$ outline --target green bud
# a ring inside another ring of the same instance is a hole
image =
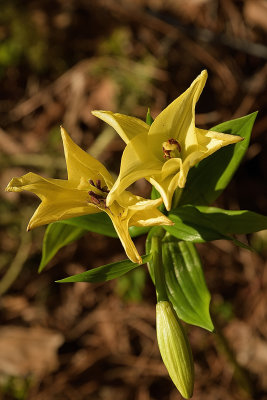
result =
[[[175,312],[172,307],[171,303],[167,301],[159,301],[156,306],[156,323],[158,344],[163,361],[173,382],[183,397],[187,399],[192,397],[194,382],[194,371],[193,360],[190,346],[186,335],[181,324],[178,319]]]

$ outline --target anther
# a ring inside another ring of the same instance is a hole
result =
[[[91,202],[98,206],[104,206],[106,209],[106,201],[105,197],[102,196],[93,192],[94,191],[89,191],[88,194],[89,194],[91,198]]]
[[[169,158],[167,159],[179,157],[181,152],[181,147],[179,143],[176,139],[172,138],[167,141],[163,143],[163,154],[164,158]]]

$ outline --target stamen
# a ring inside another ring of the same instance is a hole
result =
[[[168,158],[167,159],[179,157],[181,152],[181,147],[179,143],[176,139],[172,138],[167,141],[163,143],[163,154],[164,158]]]
[[[91,178],[89,181],[90,184],[99,190],[104,193],[109,193],[109,190],[107,186],[106,185],[102,187],[101,186],[101,180],[99,179],[96,180],[96,184]]]
[[[107,186],[101,186],[101,181],[102,180],[98,179],[94,182],[91,178],[89,181],[89,183],[99,191],[101,192],[101,194],[97,193],[91,190],[87,193],[89,194],[91,203],[92,203],[102,208],[107,208],[106,203],[106,199],[107,195],[109,192],[109,190]]]
[[[180,153],[181,151],[181,147],[179,143],[176,139],[171,138],[171,139],[168,140],[169,145],[170,144],[172,144],[176,145]]]
[[[100,189],[102,192],[109,193],[109,191],[107,186],[104,186]]]
[[[102,196],[97,194],[92,191],[89,191],[88,194],[89,194],[91,198],[91,202],[98,206],[102,206],[102,207],[106,208],[106,201],[105,197]]]

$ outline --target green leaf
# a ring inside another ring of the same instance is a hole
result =
[[[146,119],[146,123],[151,126],[154,120],[151,115],[150,110],[150,109],[149,107],[147,112]]]
[[[244,117],[225,122],[212,128],[211,130],[224,133],[238,135],[244,138],[244,140],[234,145],[229,145],[219,150],[210,156],[203,160],[196,166],[192,168],[189,172],[186,185],[183,191],[180,201],[180,205],[187,204],[204,205],[208,205],[212,204],[225,188],[228,184],[239,165],[248,147],[252,129],[257,113],[257,111]]]
[[[233,234],[245,234],[264,229],[267,229],[267,217],[261,215],[256,213],[244,210],[235,211],[225,210],[213,207],[184,205],[171,211],[168,216],[176,225],[170,226],[164,226],[164,229],[178,239],[196,243],[222,239],[231,240],[237,245],[246,249],[253,250],[251,247],[239,241],[230,235]]]
[[[201,263],[197,251],[192,243],[177,240],[171,236],[167,234],[162,243],[162,251],[163,263],[165,274],[165,278],[168,296],[179,318],[186,322],[203,328],[213,332],[214,328],[211,319],[209,309],[211,296],[206,285]]]
[[[118,238],[118,236],[111,221],[111,220],[107,214],[101,211],[100,213],[84,215],[85,216],[76,217],[60,221],[60,223],[70,225],[81,228],[85,230],[105,235],[106,236],[114,238]],[[140,227],[130,226],[129,231],[131,237],[136,237],[146,233],[150,230],[150,227]]]
[[[227,234],[248,234],[259,231],[267,229],[267,216],[262,215],[251,211],[243,210],[226,210],[214,207],[198,206],[197,209],[214,223],[214,224],[222,233]]]
[[[129,230],[130,236],[134,238],[147,233],[150,231],[151,227],[140,227],[132,226],[128,228],[130,229]]]
[[[105,212],[101,212],[99,213],[86,215],[72,218],[60,221],[60,223],[69,225],[83,229],[89,231],[97,233],[102,234],[109,237],[118,238],[117,234],[109,217]]]
[[[180,207],[168,214],[168,217],[176,224],[172,226],[164,226],[165,230],[178,239],[183,240],[190,242],[200,243],[203,242],[222,239],[230,239],[218,231],[211,221],[204,215],[202,215],[198,209],[192,206],[186,206]]]
[[[76,227],[66,225],[59,222],[55,222],[48,225],[43,239],[42,256],[38,271],[41,272],[48,263],[55,255],[61,248],[69,244],[83,236],[85,232],[83,229]]]
[[[130,260],[125,260],[109,264],[89,270],[82,273],[78,274],[56,281],[60,283],[79,282],[89,282],[93,283],[102,282],[108,281],[119,277],[139,266],[141,264],[131,262]],[[143,264],[149,261],[151,255],[143,255],[142,258]]]

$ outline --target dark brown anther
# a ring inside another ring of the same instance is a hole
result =
[[[105,193],[109,193],[108,187],[106,186],[105,186],[101,188],[101,191]]]
[[[105,197],[104,197],[101,195],[97,194],[92,191],[89,191],[88,194],[89,194],[91,199],[90,199],[92,203],[98,206],[100,206],[106,208],[106,201]]]
[[[165,159],[180,157],[181,149],[181,147],[179,143],[176,139],[172,138],[171,138],[164,142],[163,145],[163,155]]]
[[[181,147],[179,143],[176,139],[171,138],[171,139],[168,140],[169,144],[173,144],[177,145],[177,147],[180,153],[181,151]]]
[[[91,198],[92,203],[97,204],[95,205],[100,205],[102,200],[103,200],[102,196],[98,195],[92,191],[90,191],[88,192]]]
[[[91,185],[95,187],[94,181],[91,179],[90,178],[89,182]]]
[[[166,150],[163,146],[163,154],[164,158],[171,158],[170,154],[170,150]]]
[[[103,190],[101,188],[101,180],[97,179],[99,180],[96,180],[96,186],[99,190]]]

